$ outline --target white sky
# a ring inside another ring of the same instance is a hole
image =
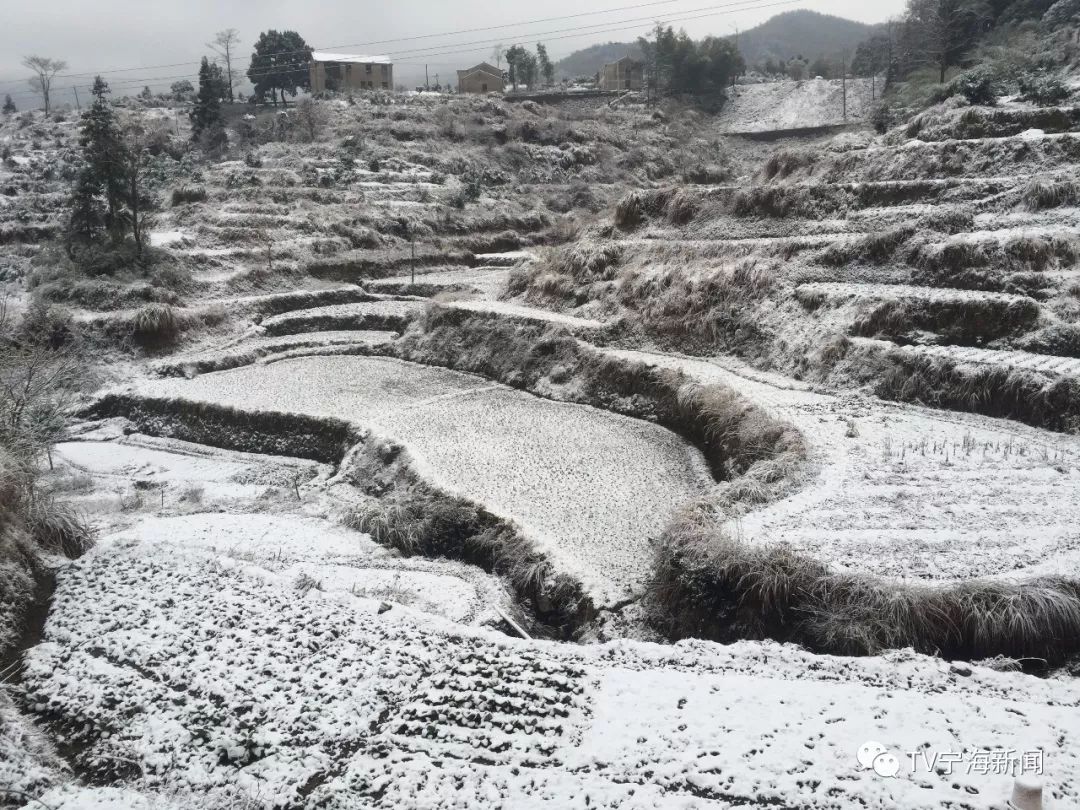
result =
[[[51,0],[26,3],[21,0],[0,0],[0,95],[11,92],[20,108],[37,103],[29,93],[20,62],[24,55],[35,54],[66,59],[69,74],[102,72],[117,93],[137,92],[145,83],[162,90],[179,77],[197,75],[197,61],[208,51],[205,45],[217,30],[232,27],[241,31],[240,68],[244,68],[258,32],[271,28],[297,30],[311,46],[363,53],[391,53],[395,63],[395,81],[411,85],[422,79],[425,63],[445,81],[458,69],[489,57],[495,42],[531,44],[543,40],[554,59],[596,42],[633,40],[659,19],[685,29],[693,36],[722,35],[757,25],[779,12],[801,8],[877,23],[901,12],[905,0],[805,0],[783,4],[773,0],[677,0],[549,0],[542,4],[500,3],[490,0],[396,0],[389,3],[349,0],[231,0],[92,0]],[[70,84],[88,85],[93,75],[56,79],[58,102],[70,100]],[[526,25],[522,22],[596,11],[604,13]],[[455,34],[450,32],[504,24],[504,29]],[[440,35],[412,41],[379,42],[428,34]],[[107,73],[117,68],[138,68],[122,73]]]

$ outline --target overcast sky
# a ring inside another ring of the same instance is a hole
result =
[[[557,0],[528,4],[475,0],[304,0],[230,0],[92,0],[37,0],[33,2],[0,1],[0,94],[12,92],[20,108],[36,102],[28,93],[20,61],[23,55],[34,54],[66,59],[69,75],[102,71],[117,93],[136,92],[146,84],[161,90],[181,76],[195,77],[198,59],[208,52],[205,45],[217,30],[232,27],[241,32],[240,67],[244,69],[257,33],[270,28],[297,30],[311,46],[357,53],[390,53],[395,61],[395,81],[412,84],[422,79],[425,63],[445,81],[455,70],[489,57],[495,41],[531,43],[542,39],[555,59],[592,43],[633,40],[656,19],[669,21],[696,37],[752,27],[785,10],[804,8],[868,22],[879,22],[900,12],[905,0],[809,0],[784,4],[773,0],[744,0],[741,11],[716,7],[735,5],[735,0]],[[88,85],[92,75],[56,79],[69,101],[71,84]],[[461,33],[454,32],[504,24],[507,28]],[[528,20],[564,17],[525,26]],[[601,14],[564,18],[568,15],[608,11]],[[401,40],[428,34],[440,35],[422,39]],[[123,68],[136,68],[126,72],[107,72]]]

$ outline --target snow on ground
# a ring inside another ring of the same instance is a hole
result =
[[[381,328],[385,325],[398,324],[427,306],[425,301],[388,299],[375,301],[327,306],[294,311],[266,318],[260,325],[271,334],[277,335],[311,331],[321,328],[336,330]]]
[[[1032,301],[1029,297],[1015,294],[948,288],[937,288],[900,284],[834,282],[814,282],[799,285],[796,289],[796,296],[820,296],[832,301],[855,300],[875,300],[904,302],[923,301],[946,302],[974,302],[978,301],[999,302],[1006,305]]]
[[[725,368],[717,362],[633,351],[612,351],[617,356],[681,370],[702,381],[729,384],[777,416],[794,424],[808,441],[816,476],[790,497],[743,516],[731,530],[751,542],[786,542],[808,555],[848,570],[895,578],[939,580],[1047,574],[1072,575],[1080,564],[1080,438],[1030,428],[1010,421],[889,403],[858,395],[836,396],[813,392]]]
[[[604,324],[599,321],[587,319],[552,311],[535,308],[505,301],[492,300],[448,301],[445,306],[472,311],[494,313],[501,315],[529,320],[539,320],[569,327],[573,329],[591,330],[603,328]]]
[[[214,402],[243,409],[279,410],[352,420],[408,445],[422,470],[436,483],[514,519],[530,534],[549,546],[555,558],[587,582],[599,606],[620,601],[643,585],[649,573],[650,545],[678,506],[702,493],[711,484],[704,460],[696,449],[662,427],[592,408],[552,402],[467,374],[377,357],[311,357],[199,376],[192,380],[155,380],[138,387],[141,394]]]
[[[331,468],[306,460],[232,452],[184,442],[137,435],[124,436],[121,427],[110,422],[56,446],[54,453],[55,470],[48,477],[53,487],[64,493],[73,504],[96,519],[115,520],[116,513],[134,510],[144,501],[164,507],[190,510],[210,507],[223,508],[265,496],[268,491],[292,488],[328,478]]]
[[[746,806],[957,808],[1002,807],[1012,784],[1001,758],[1041,751],[1050,806],[1071,807],[1080,799],[1080,753],[1068,743],[1080,720],[1080,688],[1074,680],[1042,679],[950,664],[904,652],[870,660],[817,656],[774,643],[652,645],[626,641],[587,647],[515,640],[397,607],[380,614],[378,601],[336,590],[302,590],[286,579],[175,538],[166,542],[117,538],[61,572],[44,643],[28,652],[26,680],[32,704],[48,711],[87,761],[134,763],[140,787],[176,797],[242,788],[258,807],[526,807],[677,808]],[[894,778],[860,768],[856,752],[872,740],[894,754],[900,768]]]
[[[156,247],[163,247],[173,245],[182,242],[185,238],[185,234],[179,230],[169,230],[167,231],[151,231],[148,235],[150,245]]]
[[[728,133],[753,132],[844,124],[844,89],[840,80],[811,79],[804,81],[786,81],[739,85],[717,118],[721,131]],[[847,119],[857,120],[867,116],[872,103],[870,79],[857,79],[847,81]]]
[[[249,364],[255,358],[260,362],[270,362],[288,352],[306,349],[326,349],[334,347],[373,346],[389,342],[398,336],[395,332],[368,330],[350,330],[292,334],[269,337],[248,337],[229,347],[202,351],[184,355],[178,355],[154,364],[152,368],[160,374],[172,374],[181,373],[188,377],[202,368],[217,369]]]
[[[454,290],[465,289],[472,290],[485,295],[489,298],[495,298],[504,287],[510,272],[503,267],[481,267],[461,270],[438,271],[434,272],[397,276],[365,282],[372,291],[403,290],[415,287]]]
[[[850,338],[855,344],[885,351],[897,351],[907,354],[947,360],[962,364],[1023,369],[1056,376],[1080,376],[1080,358],[1040,354],[1017,350],[995,350],[953,345],[906,345],[870,338]]]

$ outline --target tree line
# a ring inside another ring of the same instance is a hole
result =
[[[651,93],[702,96],[720,93],[745,70],[745,61],[732,39],[709,36],[695,42],[683,31],[676,33],[671,26],[664,27],[658,24],[652,32],[650,38],[642,37],[638,40],[644,59],[645,78]]]

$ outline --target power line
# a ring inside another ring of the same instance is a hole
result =
[[[678,23],[735,13],[798,4],[806,0],[779,0],[769,3],[762,3],[757,0],[741,0],[735,3],[730,3],[687,10],[676,14],[689,16],[673,16],[661,21],[648,18],[633,18],[619,22],[629,22],[634,24],[596,30],[586,31],[577,28],[543,32],[530,32],[525,36],[542,36],[546,42],[638,29],[645,27],[643,21],[649,19],[649,27],[655,22]],[[426,56],[456,55],[486,51],[496,40],[481,40],[472,42],[432,47],[449,47],[456,48],[474,45],[482,46],[463,50],[440,51],[425,54],[430,48],[397,53],[415,58]],[[177,75],[144,77],[110,82],[110,88],[160,84],[181,79],[197,79],[197,74],[186,73]],[[283,69],[298,69],[308,64],[307,58],[295,62],[276,65],[274,69],[247,75],[249,79],[271,74]],[[91,85],[80,84],[57,86],[56,91],[61,92],[74,86],[87,87]],[[422,66],[425,62],[412,62],[394,61],[399,65]],[[41,95],[30,90],[11,95],[26,96]],[[548,35],[572,30],[576,33],[559,36]],[[526,40],[524,44],[534,44]],[[727,9],[721,11],[708,9]]]
[[[331,50],[410,41],[509,28],[543,23],[566,19],[573,19],[661,5],[668,5],[685,0],[654,0],[648,2],[599,10],[484,27],[480,27],[447,32],[418,35],[393,39],[317,47],[313,50]],[[58,74],[57,78],[76,78],[117,73],[183,67],[200,63],[200,61],[185,62],[148,66],[90,71],[82,73]],[[22,79],[0,80],[0,87],[28,80]],[[302,50],[282,53],[282,55],[302,54]]]

